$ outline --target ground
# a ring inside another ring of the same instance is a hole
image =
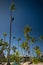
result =
[[[24,62],[26,63],[21,63],[21,65],[29,65],[29,64],[29,62]],[[39,63],[37,64],[30,64],[31,65],[43,65],[43,63]],[[12,61],[11,65],[14,63]],[[3,64],[6,65],[6,64],[7,63]]]
[[[20,65],[29,65],[29,64],[29,62],[26,62],[22,64]],[[39,63],[37,64],[30,64],[31,65],[43,65],[43,63]]]

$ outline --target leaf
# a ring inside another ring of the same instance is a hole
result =
[[[43,40],[43,36],[40,36],[40,39]]]
[[[30,40],[32,37],[28,35],[26,36],[26,40]]]
[[[22,40],[20,39],[22,38],[18,38],[18,41]]]
[[[21,46],[23,49],[27,49],[28,45],[28,42],[22,42]]]
[[[11,4],[10,10],[13,10],[11,11],[15,10],[15,5],[13,1]]]
[[[24,33],[26,34],[30,32],[32,30],[31,27],[27,26],[24,28]]]
[[[31,41],[33,42],[33,43],[37,41],[33,36]]]

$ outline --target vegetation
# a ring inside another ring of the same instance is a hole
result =
[[[31,58],[32,62],[36,63],[41,62],[43,62],[43,55],[40,54],[42,54],[39,46],[36,45],[35,48],[34,46],[33,48],[34,44],[37,44],[34,42],[37,42],[39,40],[35,38],[31,36],[30,37],[30,32],[32,29],[28,26],[27,25],[24,29],[24,35],[26,40],[22,41],[22,43],[20,43],[21,39],[22,38],[18,38],[19,39],[15,41],[18,41],[18,49],[14,44],[16,43],[12,43],[12,47],[11,45],[12,51],[15,52],[10,55],[10,60],[11,62],[14,61],[19,64],[20,64],[21,56],[19,55],[22,55],[18,52],[21,52],[19,50],[20,46],[22,51],[23,49],[23,51],[25,55],[25,56],[29,56],[31,51],[30,50],[30,43],[32,46],[32,50],[34,49],[34,52],[32,51],[32,54],[35,52],[36,56],[35,58],[33,54],[33,57],[29,57],[32,58],[32,60]],[[7,58],[5,54],[5,50],[7,53],[9,48],[9,44],[10,43],[6,42],[6,39],[7,33],[4,33],[3,36],[5,38],[1,39],[0,40],[0,62],[4,62],[2,61],[7,62]],[[43,36],[40,36],[40,39],[43,40]],[[17,38],[15,36],[14,35],[13,40]],[[27,54],[28,55],[25,54],[26,52]],[[23,53],[22,56],[24,56]],[[32,42],[33,43],[31,43],[31,42]],[[11,50],[11,49],[10,48],[10,50]],[[8,54],[7,55],[8,57]],[[3,59],[2,60],[2,58],[3,58]]]
[[[8,43],[3,41],[1,38],[0,43],[0,55],[1,59],[0,60],[1,62],[6,61],[5,58],[6,60],[5,56],[4,51],[7,51],[8,45]],[[2,60],[2,58],[3,58],[3,59]]]
[[[40,58],[41,51],[39,47],[40,46],[36,46],[34,49],[36,53],[38,58]]]
[[[39,63],[39,59],[37,57],[33,57],[32,60],[32,62],[36,64]]]

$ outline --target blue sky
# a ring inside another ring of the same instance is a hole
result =
[[[15,4],[16,10],[13,12],[14,20],[12,24],[12,36],[16,36],[17,38],[20,37],[21,37],[21,38],[24,42],[25,38],[24,40],[23,28],[27,25],[29,25],[32,29],[31,34],[32,36],[37,38],[41,35],[43,35],[43,0],[14,0],[15,2]],[[0,0],[0,39],[3,38],[3,33],[6,32],[7,32],[7,36],[6,41],[9,41],[9,32],[10,18],[10,5],[12,1],[13,0]],[[36,44],[40,46],[42,52],[43,52],[42,48],[43,50],[43,45],[42,41],[38,41],[35,45],[36,45]],[[16,42],[18,41],[15,40],[16,45],[17,43]]]

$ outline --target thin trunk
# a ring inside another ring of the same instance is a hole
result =
[[[5,35],[4,37],[4,43],[5,41]]]
[[[18,42],[18,52],[19,50],[19,40]]]
[[[30,63],[32,60],[30,52],[30,41],[27,41],[29,45],[28,53],[29,52],[28,54],[30,55]]]
[[[12,26],[12,10],[10,13],[11,20],[10,23],[10,33],[9,44],[8,56],[8,61],[7,65],[10,65],[10,52],[11,42],[11,38]]]
[[[34,56],[33,47],[33,43],[31,47],[33,58]]]

